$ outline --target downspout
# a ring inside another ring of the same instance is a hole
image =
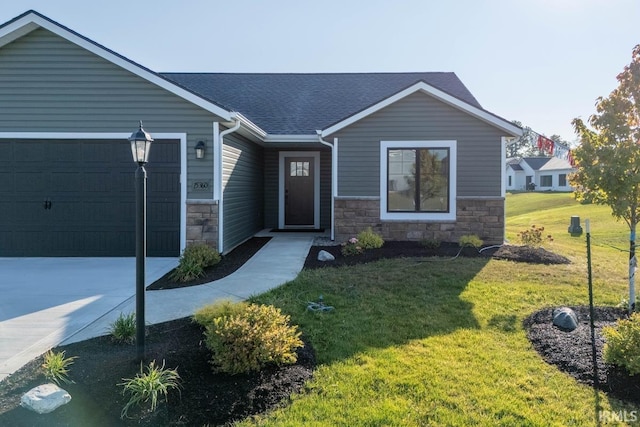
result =
[[[224,247],[224,199],[223,176],[223,156],[224,136],[225,136],[238,130],[241,124],[237,118],[231,117],[234,123],[233,127],[220,132],[219,137],[218,151],[217,153],[218,162],[216,174],[219,187],[218,218],[218,249],[220,253],[223,253]]]
[[[337,175],[338,157],[337,149],[338,139],[334,137],[334,143],[332,144],[322,139],[322,131],[317,130],[318,140],[323,145],[330,147],[332,155],[332,165],[331,172],[332,170],[331,191],[332,196],[331,199],[331,240],[334,241],[335,239],[335,200],[337,196]]]

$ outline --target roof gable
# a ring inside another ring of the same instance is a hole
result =
[[[412,94],[417,92],[421,92],[431,96],[478,119],[498,128],[512,136],[518,136],[522,135],[522,129],[510,122],[481,108],[478,103],[477,106],[467,102],[422,81],[421,81],[409,87],[396,93],[389,97],[356,113],[349,117],[322,130],[322,135],[324,136],[332,134]]]
[[[541,169],[550,159],[551,158],[545,157],[530,157],[528,158],[523,158],[522,161],[526,162],[529,167],[533,170],[536,171]]]
[[[0,26],[0,48],[39,28],[43,28],[69,41],[124,69],[208,111],[227,121],[231,120],[231,112],[210,100],[206,100],[194,93],[167,80],[158,74],[148,69],[65,27],[37,12],[31,10]]]

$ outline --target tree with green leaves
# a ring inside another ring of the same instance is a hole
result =
[[[635,241],[637,224],[640,219],[640,45],[636,45],[632,53],[632,60],[617,77],[619,84],[607,98],[599,97],[596,104],[596,113],[589,117],[590,128],[579,118],[574,119],[572,123],[580,139],[580,145],[572,152],[577,163],[577,172],[570,177],[571,184],[576,188],[575,195],[577,200],[610,206],[614,217],[624,220],[630,229],[629,272],[629,311],[635,311],[635,284],[634,279],[637,262],[635,254]]]

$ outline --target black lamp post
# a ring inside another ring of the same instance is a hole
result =
[[[136,334],[137,356],[140,361],[144,361],[145,357],[145,270],[146,248],[146,187],[147,175],[144,166],[147,163],[151,144],[153,140],[149,134],[142,129],[142,121],[140,121],[140,127],[127,139],[130,140],[133,159],[138,165],[135,175],[136,199]]]

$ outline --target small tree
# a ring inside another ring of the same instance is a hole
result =
[[[629,275],[629,311],[635,311],[635,292],[634,277],[637,263],[635,255],[635,243],[636,229],[640,215],[640,45],[636,45],[632,53],[632,61],[617,77],[619,84],[607,98],[599,97],[596,104],[596,113],[589,118],[589,123],[594,130],[589,129],[580,118],[573,119],[572,123],[581,141],[574,154],[578,167],[576,173],[570,176],[570,182],[576,188],[575,195],[578,200],[610,206],[614,217],[625,221],[630,229]]]

